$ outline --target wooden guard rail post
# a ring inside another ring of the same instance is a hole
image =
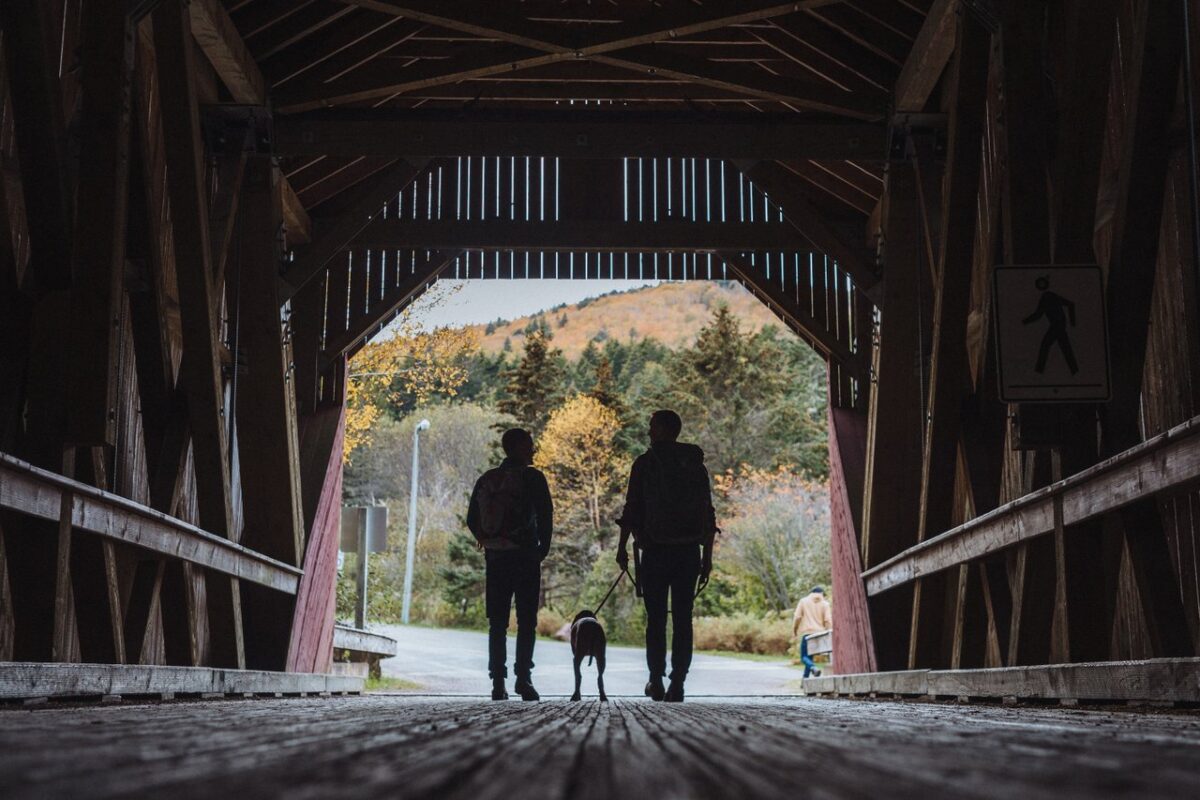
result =
[[[1060,514],[1061,525],[1069,526],[1094,519],[1156,494],[1179,489],[1200,479],[1200,417],[1196,417],[1079,473],[1015,500],[966,523],[927,540],[862,573],[868,596],[875,596],[924,576],[960,565],[1055,530],[1055,514]]]

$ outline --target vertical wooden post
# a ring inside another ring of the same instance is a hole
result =
[[[98,3],[83,8],[81,55],[81,150],[88,155],[80,160],[72,251],[67,372],[70,376],[64,441],[68,448],[81,447],[92,454],[92,481],[100,488],[107,488],[105,449],[116,445],[117,364],[124,295],[133,55],[133,31],[127,14],[115,14]],[[115,546],[111,541],[79,540],[72,547],[69,518],[60,534],[59,577],[70,581],[81,654],[88,660],[123,663],[124,652]],[[64,643],[56,634],[56,644],[61,654]]]
[[[871,568],[916,543],[921,491],[920,461],[923,421],[919,367],[921,355],[917,291],[922,259],[914,166],[906,162],[889,164],[885,197],[885,268],[889,279],[885,282],[873,387],[869,400],[866,476],[863,515],[862,551],[864,567]]]
[[[301,566],[304,547],[304,522],[300,477],[298,432],[290,345],[281,320],[281,306],[277,291],[282,242],[278,239],[282,223],[278,184],[281,177],[270,156],[252,155],[246,163],[239,235],[235,241],[239,257],[228,275],[239,296],[238,349],[244,355],[245,371],[236,390],[239,451],[253,455],[254,468],[242,470],[245,523],[242,544],[279,560]],[[282,669],[285,665],[295,598],[248,584],[243,587],[248,666],[252,668]]]
[[[304,528],[299,471],[295,396],[293,391],[290,342],[285,338],[276,283],[281,257],[277,236],[282,220],[277,183],[281,177],[270,156],[254,155],[247,162],[238,248],[240,257],[232,275],[240,294],[239,349],[244,353],[245,369],[237,394],[238,435],[240,451],[253,455],[255,468],[243,471],[245,530],[241,543],[281,561],[299,566],[302,560]]]
[[[1103,415],[1102,455],[1113,455],[1141,441],[1139,421],[1148,332],[1165,189],[1170,159],[1170,121],[1180,74],[1182,38],[1176,26],[1172,3],[1142,3],[1135,5],[1131,61],[1128,68],[1127,103],[1130,113],[1123,131],[1117,208],[1114,217],[1106,296],[1111,340],[1121,344],[1112,350],[1113,396]],[[1146,618],[1151,646],[1156,656],[1188,656],[1194,652],[1163,526],[1155,500],[1146,500],[1126,508],[1120,513],[1128,556]]]
[[[966,327],[977,212],[986,80],[990,50],[990,34],[968,13],[959,19],[958,44],[951,67],[950,113],[948,127],[948,151],[938,283],[935,294],[928,406],[921,478],[922,484],[918,541],[941,532],[951,526],[962,400],[967,390]],[[949,660],[950,633],[943,628],[946,575],[933,575],[915,582],[909,653],[909,668],[945,665]]]
[[[53,630],[51,660],[61,662],[76,661],[77,641],[76,619],[70,569],[71,549],[73,531],[73,492],[64,490],[61,496],[57,538],[55,576]],[[68,446],[64,451],[61,471],[64,476],[74,478],[76,449]]]
[[[863,567],[871,568],[916,542],[918,535],[924,418],[920,367],[922,356],[918,290],[925,269],[921,246],[916,170],[910,162],[900,161],[889,164],[884,199],[884,264],[888,279],[884,282],[883,301],[869,402],[861,550]],[[882,669],[901,669],[907,665],[907,630],[911,607],[904,602],[912,590],[902,589],[879,598],[868,598],[876,661]]]
[[[80,160],[72,260],[70,329],[69,394],[66,440],[78,446],[114,445],[116,424],[116,359],[125,267],[133,49],[133,36],[128,14],[114,13],[100,4],[87,4],[83,10],[81,150],[87,155]]]

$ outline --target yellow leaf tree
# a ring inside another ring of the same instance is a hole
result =
[[[574,597],[582,587],[596,554],[612,536],[622,497],[622,488],[628,465],[614,442],[622,426],[616,414],[592,396],[575,395],[553,411],[537,444],[535,465],[546,474],[556,506],[556,539],[547,563],[545,593],[548,602]]]
[[[454,397],[469,377],[464,359],[479,348],[478,333],[469,328],[442,328],[426,331],[414,320],[402,318],[392,337],[366,345],[349,363],[349,379],[347,383],[347,412],[344,457],[347,461],[355,448],[369,444],[371,427],[388,405],[399,405],[409,398],[419,406],[436,395]]]

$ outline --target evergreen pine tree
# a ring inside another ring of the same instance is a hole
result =
[[[617,389],[611,363],[607,357],[601,354],[594,369],[594,381],[591,389],[588,394],[602,404],[622,416],[625,411],[625,404]]]
[[[574,385],[577,391],[585,392],[590,390],[594,381],[596,370],[600,357],[600,352],[594,341],[589,341],[581,353],[574,367]]]
[[[672,384],[665,398],[685,419],[685,437],[703,445],[711,468],[715,473],[734,468],[743,463],[765,466],[764,453],[772,448],[762,441],[774,410],[786,391],[786,377],[782,369],[783,356],[775,342],[741,330],[739,321],[723,303],[715,311],[711,322],[702,329],[693,348],[683,352],[670,366]]]
[[[639,452],[644,445],[644,432],[638,428],[627,403],[614,377],[611,363],[607,355],[600,355],[594,370],[594,382],[588,395],[605,407],[613,411],[620,425],[613,442],[619,450],[630,453]]]
[[[546,338],[539,332],[534,332],[525,339],[523,358],[513,368],[505,371],[506,391],[496,404],[499,411],[513,418],[536,437],[542,432],[551,413],[561,400],[566,376],[561,351],[549,347]]]
[[[480,600],[484,592],[485,578],[485,562],[484,555],[477,547],[474,537],[466,531],[464,524],[464,529],[451,536],[447,544],[448,563],[439,569],[439,576],[442,582],[443,599],[451,606],[460,612],[460,617],[481,616],[482,608],[473,609],[478,613],[472,615],[468,611],[472,606],[481,606]]]

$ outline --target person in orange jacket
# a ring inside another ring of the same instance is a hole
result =
[[[823,586],[815,586],[808,595],[800,600],[795,610],[793,620],[793,633],[800,636],[799,650],[801,660],[805,667],[803,677],[820,676],[821,672],[816,666],[807,649],[807,641],[810,636],[832,629],[831,606],[825,598]]]

